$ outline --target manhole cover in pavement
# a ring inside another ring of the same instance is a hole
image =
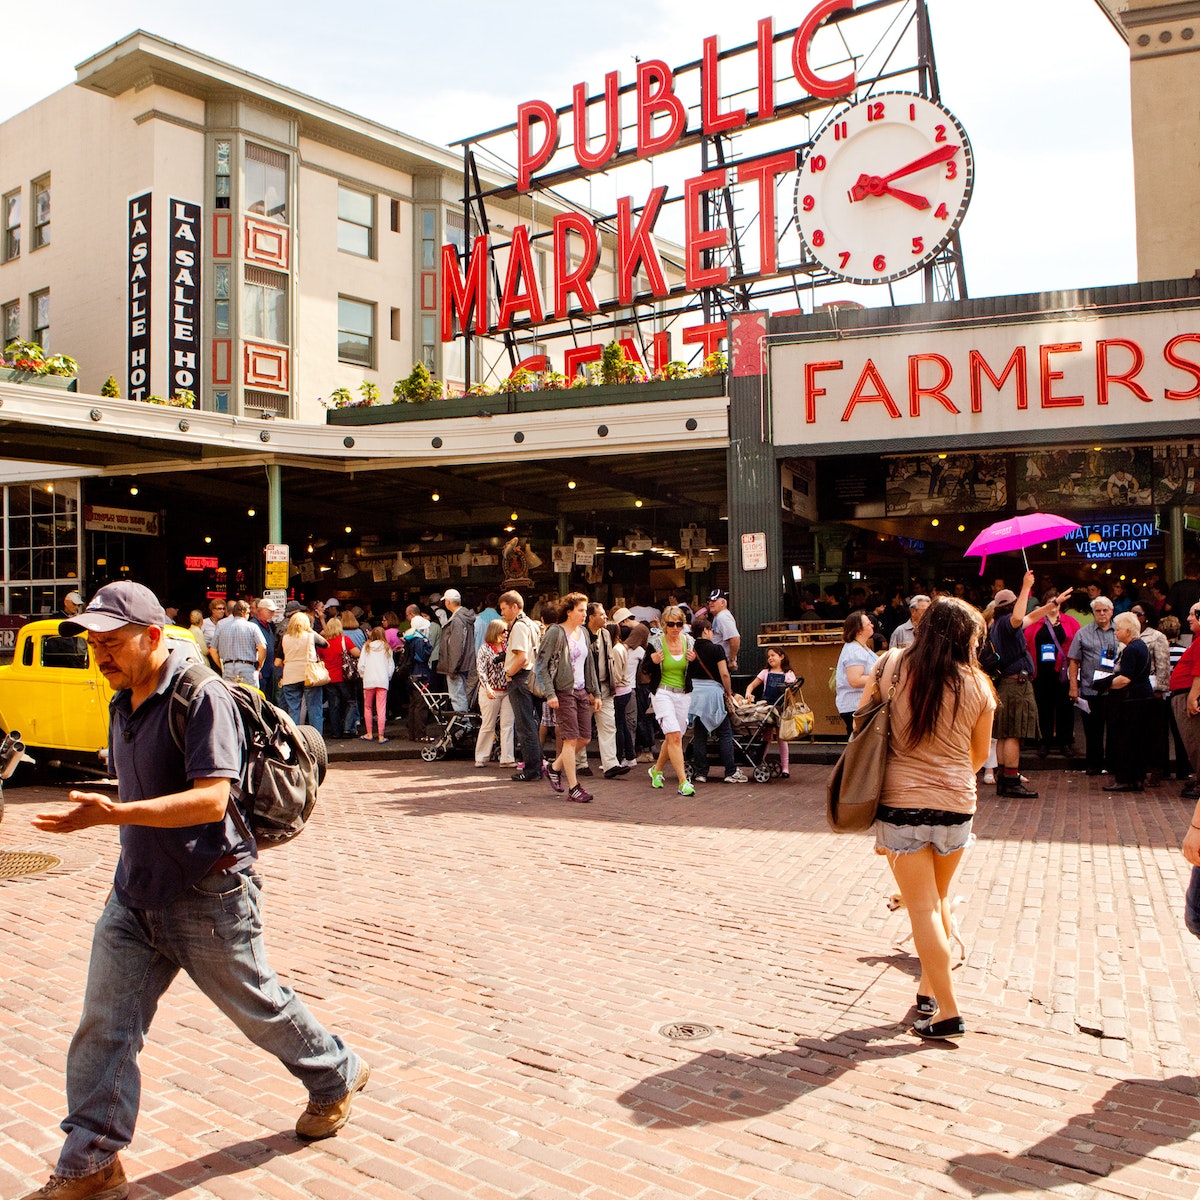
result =
[[[714,1029],[707,1025],[696,1022],[675,1022],[662,1026],[659,1032],[663,1036],[672,1040],[697,1040],[713,1036]]]
[[[35,874],[49,870],[61,864],[61,859],[54,856],[38,853],[15,851],[0,851],[0,880]]]

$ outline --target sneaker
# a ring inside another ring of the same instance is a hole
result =
[[[662,772],[658,771],[654,766],[651,766],[648,773],[651,781],[652,787],[658,789],[662,788],[664,779]]]
[[[114,1158],[112,1162],[90,1175],[76,1178],[67,1178],[53,1173],[45,1185],[33,1192],[27,1194],[22,1200],[125,1200],[129,1192],[128,1184],[119,1158]]]
[[[743,784],[749,781],[747,777],[740,769],[731,774],[727,774],[724,778],[724,782],[728,784]]]
[[[348,1122],[354,1095],[364,1088],[370,1077],[370,1068],[365,1062],[361,1062],[355,1081],[345,1096],[332,1102],[320,1103],[311,1099],[295,1125],[297,1135],[307,1140],[319,1140],[333,1135]]]
[[[636,763],[641,764],[654,763],[656,759],[653,753],[647,751],[638,754],[636,758]]]
[[[552,768],[548,767],[545,770],[545,774],[553,790],[558,793],[563,793],[564,787],[561,772]]]
[[[691,796],[695,794],[695,788],[692,783],[685,780],[678,788],[678,794],[682,796]]]
[[[491,764],[487,761],[478,761],[474,764],[476,768],[486,768]]]
[[[631,770],[638,765],[639,760],[635,758],[625,760],[620,764],[628,770]]]
[[[574,802],[581,803],[590,803],[593,798],[592,794],[587,793],[579,784],[575,784],[567,794],[567,799]]]
[[[696,785],[702,785],[708,783],[708,777],[705,775],[697,775],[692,777],[691,782]]]
[[[591,777],[595,774],[590,766],[578,767],[576,773],[578,777]]]
[[[539,782],[542,777],[540,770],[532,773],[526,773],[523,769],[511,775],[511,780],[519,782]]]
[[[993,785],[997,782],[994,773],[990,770],[986,770],[983,775],[983,783],[989,785]]]

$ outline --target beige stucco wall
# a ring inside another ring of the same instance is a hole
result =
[[[113,101],[71,85],[0,125],[0,193],[22,186],[23,214],[21,258],[0,266],[0,303],[22,301],[22,337],[30,335],[30,294],[50,288],[50,351],[70,354],[80,362],[80,390],[96,392],[111,373],[125,390],[126,334],[127,200],[143,191],[153,189],[153,390],[162,393],[167,387],[168,204],[171,198],[203,200],[202,136],[193,130],[157,119],[136,123],[135,116],[155,110],[189,121],[203,118],[202,104],[155,86]],[[51,177],[51,241],[43,249],[31,250],[30,182],[48,172]]]
[[[1139,280],[1189,277],[1200,268],[1200,2],[1152,3],[1147,0],[1132,0],[1121,17],[1128,35],[1131,59],[1131,117],[1134,158],[1138,269]]]
[[[395,380],[409,373],[414,357],[410,317],[414,292],[412,252],[412,176],[328,146],[301,138],[297,229],[294,403],[297,420],[323,423],[325,410],[319,402],[339,386],[348,387],[356,397],[363,381],[375,382],[384,398],[390,398]],[[337,360],[337,300],[341,294],[376,305],[376,370],[369,371]],[[375,259],[369,259],[337,249],[337,203],[340,184],[375,197]],[[391,340],[391,308],[400,309],[399,340]],[[400,203],[400,232],[391,230],[391,200]]]

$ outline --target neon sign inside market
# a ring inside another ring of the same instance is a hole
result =
[[[1142,557],[1150,551],[1159,534],[1153,513],[1131,513],[1113,515],[1080,525],[1079,529],[1066,535],[1066,540],[1077,553],[1092,560],[1126,559]]]
[[[586,83],[575,84],[572,102],[560,109],[541,99],[519,104],[514,130],[517,138],[517,195],[606,171],[628,159],[648,160],[720,133],[770,123],[808,101],[829,101],[852,94],[859,82],[854,68],[838,79],[818,73],[810,61],[812,41],[827,19],[856,10],[854,0],[821,0],[792,32],[777,35],[772,17],[758,21],[756,40],[741,49],[754,58],[756,85],[730,98],[722,95],[720,74],[734,65],[720,53],[715,35],[704,39],[699,61],[674,70],[657,58],[638,62],[635,82],[622,86],[617,70],[606,73],[603,94],[590,97]],[[482,336],[632,305],[641,276],[650,295],[639,298],[661,300],[673,294],[653,234],[669,190],[660,184],[640,200],[624,195],[617,199],[614,296],[597,298],[592,285],[601,257],[601,235],[590,215],[576,211],[558,212],[548,233],[535,235],[525,223],[513,227],[502,283],[495,273],[499,302],[495,309],[487,302],[492,250],[486,232],[477,236],[463,258],[454,244],[442,246],[441,341],[452,341],[458,331]],[[684,182],[684,292],[692,293],[728,283],[731,269],[711,257],[728,247],[729,230],[709,227],[704,215],[708,194],[735,183],[746,189],[751,209],[756,196],[760,279],[778,274],[775,201],[778,177],[796,169],[795,144],[695,175]],[[678,79],[688,72],[699,78],[698,128],[689,128],[689,103],[684,101]],[[551,277],[542,287],[531,244],[534,236],[549,240]],[[684,341],[703,342],[706,354],[725,332],[721,321],[719,333],[707,325],[685,331]],[[784,43],[790,70],[781,79],[776,67],[776,41]],[[537,174],[555,159],[560,147],[569,147],[569,165]],[[622,149],[623,134],[636,130],[635,145]]]

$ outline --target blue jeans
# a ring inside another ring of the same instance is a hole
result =
[[[282,686],[282,697],[285,709],[296,723],[300,724],[302,720],[302,704],[304,711],[304,722],[323,735],[324,718],[323,714],[324,700],[324,687],[306,688],[303,683],[293,683]]]
[[[1185,924],[1188,930],[1195,936],[1200,937],[1200,868],[1193,866],[1185,899]]]
[[[523,770],[526,775],[533,776],[540,771],[542,760],[541,744],[533,697],[527,688],[530,673],[527,669],[518,672],[511,678],[507,694],[513,711],[517,743],[523,764]]]
[[[181,969],[252,1042],[272,1054],[305,1085],[311,1099],[325,1104],[345,1097],[358,1073],[361,1060],[335,1035],[329,1034],[267,964],[259,909],[259,879],[252,873],[225,873],[208,876],[163,909],[129,910],[111,895],[95,926],[82,1016],[68,1052],[66,1078],[68,1116],[61,1122],[66,1138],[55,1171],[70,1178],[85,1176],[103,1168],[132,1140],[139,1107],[141,1084],[138,1057],[160,999]]]
[[[692,723],[692,737],[691,750],[695,776],[708,777],[708,744],[710,732],[697,717]],[[730,719],[727,715],[719,726],[711,732],[717,735],[719,754],[726,775],[733,775],[737,769],[734,753],[733,733]]]
[[[468,688],[468,676],[461,674],[447,674],[446,678],[447,688],[450,697],[452,710],[457,713],[467,713],[469,709]]]

